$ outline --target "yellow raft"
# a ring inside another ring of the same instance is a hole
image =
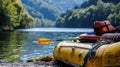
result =
[[[84,59],[87,54],[92,47],[93,49],[94,44],[93,46],[93,43],[81,43],[69,41],[63,41],[61,42],[55,47],[54,52],[54,58],[57,60],[73,65],[76,67],[76,66],[83,67],[84,63],[85,63],[85,65],[84,67],[120,67],[120,42],[118,42],[110,44],[103,44],[97,48],[93,51],[91,56],[88,58],[86,64],[85,62]]]

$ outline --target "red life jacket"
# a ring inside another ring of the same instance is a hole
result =
[[[95,21],[94,24],[94,31],[97,35],[101,35],[105,33],[110,33],[115,31],[115,28],[111,25],[110,21]]]

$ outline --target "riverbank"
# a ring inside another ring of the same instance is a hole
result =
[[[56,61],[53,56],[46,56],[38,58],[28,60],[25,62],[0,62],[0,67],[74,67],[68,64],[66,64],[60,61]]]
[[[10,63],[12,62],[4,63],[0,63],[0,67],[74,67],[72,66],[61,62],[53,61],[45,62],[47,61],[42,61],[40,62],[18,62]]]
[[[18,62],[10,63],[12,62],[8,63],[0,63],[0,67],[52,67],[55,66],[53,67],[57,66],[53,64],[53,61],[47,62],[43,62],[45,61],[41,62]]]

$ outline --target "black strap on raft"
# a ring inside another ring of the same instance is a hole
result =
[[[89,50],[84,59],[84,63],[82,67],[85,67],[86,64],[89,57],[90,58],[91,57],[93,52],[99,47],[102,45],[102,42],[99,42],[98,40],[98,42],[94,44],[94,46],[90,49]]]
[[[120,26],[116,27],[116,28],[115,32],[118,33],[120,33]]]
[[[109,28],[105,21],[104,22],[105,25],[103,25],[107,28],[108,32],[110,32]]]

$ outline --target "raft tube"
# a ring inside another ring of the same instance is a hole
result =
[[[93,43],[80,43],[68,41],[63,41],[61,42],[55,47],[54,52],[54,56],[55,60],[61,61],[68,64],[72,65],[76,67],[79,66],[79,67],[83,67],[85,61],[84,60],[84,59],[91,48],[94,46]],[[92,57],[89,57],[85,65],[85,67],[120,67],[120,42],[115,42],[117,43],[107,44],[103,44],[94,51],[93,52],[91,56]]]

